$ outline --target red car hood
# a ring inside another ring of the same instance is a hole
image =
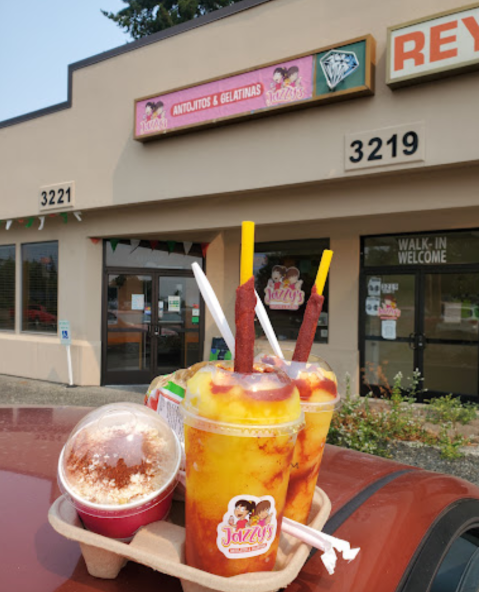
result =
[[[317,553],[312,556],[288,591],[310,590],[384,592],[396,590],[403,573],[432,522],[447,506],[464,497],[479,499],[479,488],[461,480],[415,469],[387,460],[327,445],[318,483],[331,499],[333,512],[324,530],[347,540],[362,551],[351,564],[339,560],[335,576],[328,576]],[[56,480],[57,461],[61,450],[72,428],[90,409],[69,407],[15,408],[0,407],[0,486],[2,505],[0,522],[4,544],[0,559],[2,589],[19,591],[32,590],[36,592],[71,591],[134,591],[182,590],[179,581],[130,562],[115,581],[104,581],[88,576],[78,545],[61,537],[48,524],[47,515],[50,505],[60,494]]]

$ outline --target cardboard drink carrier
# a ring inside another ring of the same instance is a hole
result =
[[[186,565],[184,555],[185,539],[184,516],[184,504],[180,501],[174,501],[168,519],[155,522],[141,528],[134,536],[129,544],[94,533],[85,529],[75,509],[62,495],[51,506],[48,517],[51,525],[59,533],[68,539],[79,542],[88,572],[92,576],[104,579],[115,579],[129,560],[149,567],[160,572],[180,579],[184,592],[204,592],[211,590],[226,592],[242,592],[246,589],[256,592],[272,592],[287,586],[296,578],[308,557],[311,547],[286,534],[281,535],[280,544],[274,569],[269,572],[255,572],[229,577],[221,577]],[[316,488],[308,525],[316,530],[320,531],[328,519],[331,508],[330,500],[321,489]]]
[[[142,526],[129,543],[87,530],[71,503],[64,495],[55,501],[49,512],[49,522],[56,531],[70,540],[78,541],[90,575],[104,579],[115,579],[128,561],[133,561],[163,573],[180,579],[184,592],[203,592],[209,590],[225,592],[244,592],[246,586],[253,592],[273,592],[288,585],[296,578],[308,557],[311,547],[290,535],[282,534],[275,565],[273,571],[248,573],[231,577],[218,576],[187,565],[185,560],[184,489],[180,478],[172,507],[167,518]],[[170,426],[180,438],[183,430],[176,408],[182,400],[182,390],[186,385],[186,380],[205,364],[201,363],[187,370],[181,370],[169,375],[156,378],[151,384],[145,399],[145,405],[160,415],[168,416]],[[320,531],[329,517],[331,509],[330,500],[321,489],[316,488],[308,525]]]

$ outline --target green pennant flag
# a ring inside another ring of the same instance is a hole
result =
[[[60,215],[63,219],[63,222],[66,224],[68,221],[68,214],[64,212],[65,213],[60,213]]]
[[[167,241],[168,252],[171,253],[174,251],[176,245],[176,241]]]
[[[33,224],[34,220],[34,217],[30,217],[27,222],[26,227],[26,228],[30,228]]]
[[[116,250],[117,246],[119,243],[120,242],[119,239],[114,238],[109,240],[113,253]]]

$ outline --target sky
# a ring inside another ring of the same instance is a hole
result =
[[[116,12],[127,5],[120,0],[0,0],[0,121],[21,115],[67,100],[68,68],[69,64],[124,44],[132,39],[113,22],[102,15],[101,9]]]

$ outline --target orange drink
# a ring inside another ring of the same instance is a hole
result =
[[[272,570],[275,563],[294,447],[298,430],[302,427],[303,421],[298,389],[283,371],[261,364],[255,364],[253,374],[234,373],[232,364],[224,363],[203,367],[188,381],[186,395],[182,407],[185,429],[186,464],[186,560],[188,565],[222,576],[231,576],[247,572]]]
[[[289,518],[297,521],[306,524],[310,510],[326,441],[333,413],[341,401],[337,389],[337,380],[331,368],[321,359],[311,356],[309,362],[298,362],[282,360],[274,356],[265,355],[260,358],[263,362],[283,369],[294,382],[300,392],[301,404],[305,418],[305,427],[298,435],[295,447],[284,515]]]

